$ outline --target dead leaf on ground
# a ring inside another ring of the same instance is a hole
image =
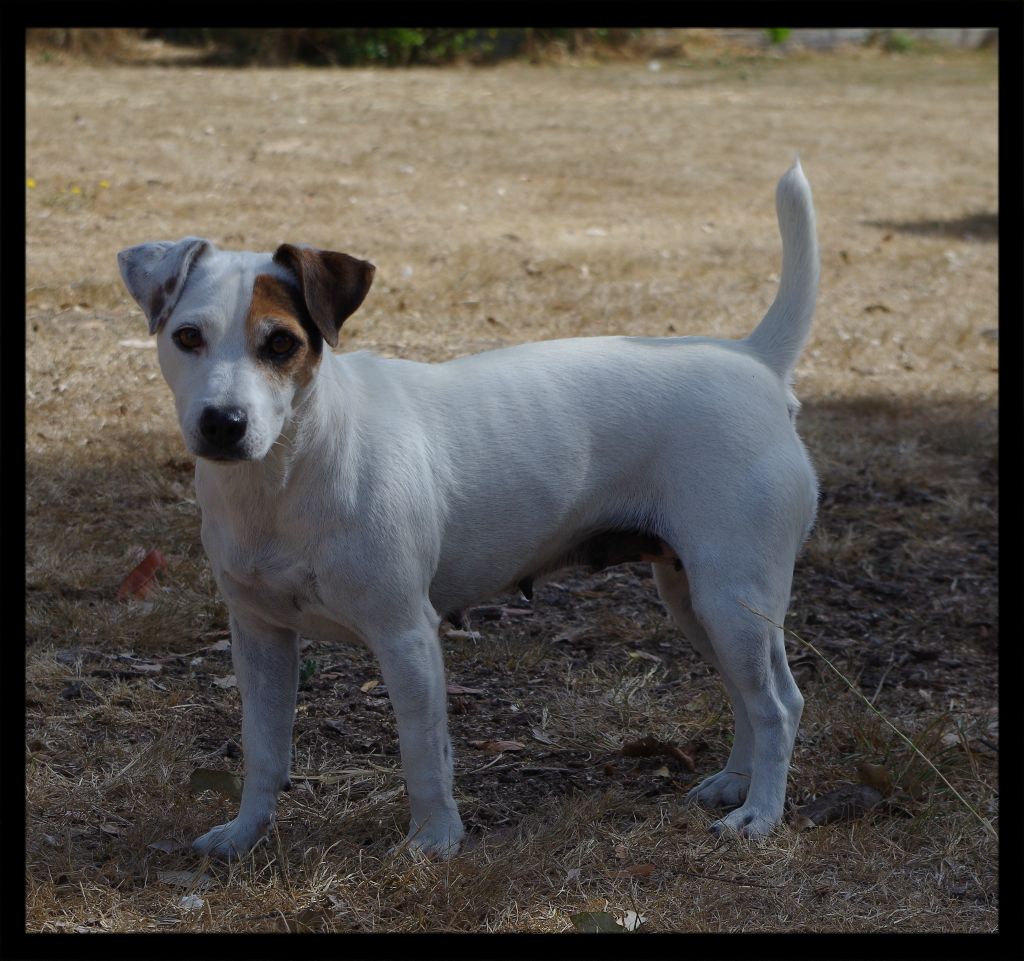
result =
[[[625,743],[620,750],[621,755],[627,757],[655,757],[668,756],[678,761],[688,771],[692,773],[695,769],[695,762],[691,754],[675,745],[659,740],[649,735],[639,740]]]
[[[456,683],[449,682],[447,685],[447,693],[450,695],[468,694],[481,695],[486,692],[482,689],[465,687]]]
[[[654,863],[641,863],[631,865],[612,872],[608,876],[612,878],[639,877],[647,877],[653,874],[657,868]]]
[[[167,563],[158,550],[154,549],[148,552],[142,560],[123,580],[117,592],[117,600],[123,601],[130,597],[144,599],[156,585],[156,575],[158,571],[167,570]]]
[[[856,768],[861,784],[866,785],[880,792],[885,797],[892,792],[893,785],[892,778],[887,768],[883,765],[861,761],[856,763]]]
[[[156,878],[165,883],[180,887],[201,890],[207,887],[213,882],[213,878],[204,872],[192,871],[159,871]]]
[[[521,742],[510,740],[471,740],[468,742],[470,746],[489,753],[502,753],[508,751],[517,751],[521,750],[525,747]]]
[[[805,830],[837,821],[858,817],[877,805],[882,799],[883,795],[876,788],[863,784],[843,784],[814,799],[796,810],[793,817],[793,825],[796,830]]]
[[[634,659],[642,659],[651,661],[655,663],[661,663],[663,659],[658,656],[642,650],[629,650],[627,653],[629,658]]]
[[[379,679],[373,679],[363,683],[360,687],[361,692],[367,693],[377,687],[381,683]]]
[[[237,680],[236,675],[230,674],[221,678],[214,679],[212,683],[215,685],[225,689],[237,687]]]
[[[580,912],[570,916],[570,920],[577,930],[584,933],[624,933],[625,929],[618,924],[614,916],[608,912]]]
[[[536,740],[542,743],[553,746],[558,745],[556,741],[549,737],[538,727],[531,727],[531,733]]]
[[[580,912],[570,916],[570,920],[578,931],[585,933],[622,933],[636,931],[647,919],[628,909],[620,917],[606,911],[596,911]]]

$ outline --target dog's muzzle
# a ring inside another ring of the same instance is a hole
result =
[[[247,456],[240,446],[248,428],[248,418],[245,410],[238,407],[208,407],[203,410],[198,423],[199,432],[203,442],[203,449],[197,453],[201,456],[216,460],[234,460],[243,459]]]

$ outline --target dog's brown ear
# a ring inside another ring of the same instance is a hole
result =
[[[371,286],[375,271],[374,265],[346,254],[303,246],[281,244],[274,255],[274,261],[290,270],[296,278],[311,318],[327,343],[332,347],[337,346],[341,324],[361,305]]]

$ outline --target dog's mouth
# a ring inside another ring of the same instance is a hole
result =
[[[245,462],[253,460],[251,456],[245,453],[231,453],[220,451],[196,451],[196,456],[209,461],[225,464]]]

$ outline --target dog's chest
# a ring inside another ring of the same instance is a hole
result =
[[[345,632],[331,618],[322,598],[317,556],[308,537],[286,527],[283,532],[271,523],[230,524],[211,510],[203,510],[202,539],[222,593],[233,611],[247,611],[270,623],[312,636],[330,639]]]
[[[236,543],[231,547],[210,554],[219,583],[230,600],[260,613],[276,622],[287,620],[290,626],[302,613],[321,603],[316,572],[308,560],[283,551],[278,544],[251,546]]]

